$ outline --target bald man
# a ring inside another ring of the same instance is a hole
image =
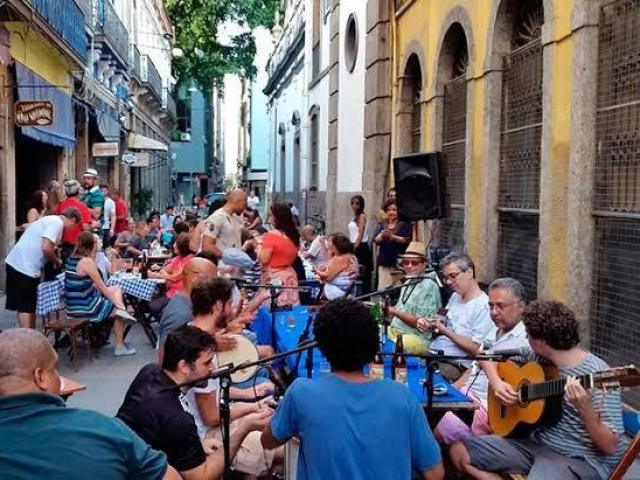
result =
[[[162,312],[162,316],[159,325],[160,361],[163,357],[163,348],[167,335],[174,330],[183,325],[189,323],[192,319],[192,307],[190,297],[193,287],[200,279],[214,279],[217,275],[217,270],[215,264],[204,258],[194,257],[185,264],[182,271],[183,283],[182,287],[170,300]]]
[[[20,479],[45,478],[51,480],[81,480],[97,474],[100,478],[119,479],[180,479],[178,473],[167,464],[166,455],[151,448],[121,421],[89,410],[67,408],[59,396],[61,383],[56,367],[58,357],[47,339],[39,331],[23,328],[16,328],[0,333],[0,470],[2,478]]]
[[[242,215],[246,207],[247,201],[247,193],[240,189],[234,189],[227,194],[227,201],[224,206],[213,212],[205,221],[202,238],[202,250],[213,254],[220,259],[227,248],[242,248],[241,233],[244,223]]]

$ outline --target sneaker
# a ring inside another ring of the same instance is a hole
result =
[[[127,312],[126,310],[122,309],[116,309],[115,313],[115,316],[119,317],[125,320],[130,323],[137,323],[137,319]]]
[[[128,356],[135,355],[137,351],[133,348],[125,345],[120,347],[116,347],[114,352],[114,356],[118,357],[123,356]]]

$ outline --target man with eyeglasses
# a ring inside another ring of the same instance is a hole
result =
[[[493,281],[489,287],[489,304],[491,319],[496,327],[491,339],[487,341],[493,351],[523,348],[529,346],[524,324],[520,319],[525,306],[523,285],[518,281],[512,278],[501,278]],[[489,380],[485,371],[488,366],[488,362],[473,362],[472,367],[459,379],[460,384],[464,383],[460,390],[473,399],[478,407],[474,414],[471,426],[466,425],[461,419],[451,412],[446,413],[436,428],[436,434],[440,442],[447,445],[467,437],[492,433],[487,416],[487,396]]]
[[[446,318],[444,324],[439,318],[421,319],[417,325],[418,330],[425,331],[430,328],[439,335],[431,344],[431,351],[441,352],[445,355],[462,356],[476,354],[484,341],[491,338],[495,327],[491,320],[488,302],[488,297],[480,288],[475,278],[475,267],[469,255],[452,252],[440,262],[441,278],[454,292],[448,301]],[[453,382],[459,379],[462,374],[471,366],[471,360],[447,360],[439,362],[440,371],[444,377]]]
[[[425,276],[426,260],[426,248],[422,242],[411,242],[404,254],[399,255],[400,266],[405,273],[405,281],[406,285],[401,288],[398,301],[395,306],[389,308],[389,314],[393,317],[389,331],[389,337],[394,341],[402,334],[404,348],[407,353],[418,354],[427,353],[432,337],[432,329],[419,330],[418,325],[421,319],[434,317],[442,304],[439,288],[434,279]],[[422,277],[421,281],[416,280]]]

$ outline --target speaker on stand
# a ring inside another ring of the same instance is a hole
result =
[[[445,188],[441,165],[441,152],[425,152],[406,155],[394,158],[394,165],[395,183],[399,216],[402,220],[411,222],[425,220],[442,218],[445,214]]]

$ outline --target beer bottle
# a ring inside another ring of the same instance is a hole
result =
[[[394,368],[394,379],[400,383],[407,384],[407,370],[406,357],[403,355],[394,356],[395,363]],[[396,342],[396,347],[395,352],[398,354],[404,354],[403,335],[398,335]]]
[[[374,379],[384,379],[384,366],[383,357],[380,352],[376,352],[373,361],[369,365],[369,376]]]
[[[148,277],[148,264],[147,260],[146,251],[143,251],[142,260],[140,266],[140,270],[139,268],[141,278],[143,279],[147,279]]]

